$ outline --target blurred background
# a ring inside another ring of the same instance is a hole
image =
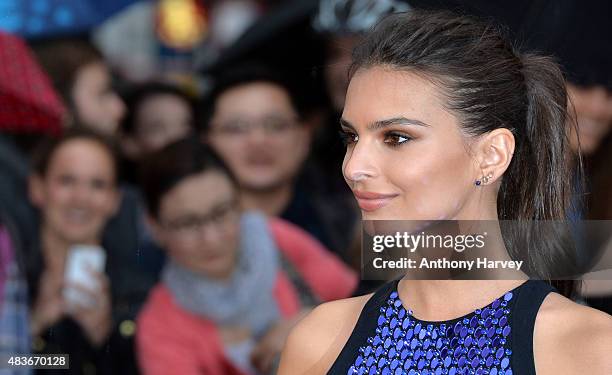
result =
[[[564,71],[579,131],[572,135],[572,153],[584,163],[585,186],[577,191],[571,220],[612,220],[612,39],[612,4],[598,1],[376,0],[0,0],[0,354],[70,353],[70,369],[56,372],[78,374],[272,374],[290,327],[316,304],[372,291],[378,284],[360,280],[360,214],[340,171],[345,148],[337,135],[352,49],[368,29],[387,14],[419,8],[445,8],[489,18],[503,25],[522,50],[535,50],[555,56]],[[611,313],[612,288],[610,281],[582,294],[580,301]],[[0,374],[28,374],[36,371],[0,369]]]

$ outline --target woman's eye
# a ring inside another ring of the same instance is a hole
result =
[[[343,144],[347,146],[356,142],[357,142],[358,138],[356,134],[342,130],[338,132],[340,133],[339,134]]]
[[[411,140],[412,138],[406,135],[401,134],[397,133],[389,133],[385,135],[384,143],[385,143],[391,146],[398,146],[407,142]]]

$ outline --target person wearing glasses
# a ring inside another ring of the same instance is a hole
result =
[[[210,144],[226,163],[235,175],[239,184],[241,200],[246,208],[259,210],[271,216],[278,216],[304,229],[324,244],[328,249],[346,258],[346,251],[352,239],[351,231],[356,217],[356,208],[350,196],[340,195],[325,186],[330,177],[308,161],[313,127],[304,100],[289,78],[263,65],[254,64],[229,67],[220,73],[211,92],[206,98],[204,116],[199,123],[204,127],[201,131],[202,140]]]
[[[137,321],[137,344],[140,364],[144,374],[271,374],[289,330],[310,306],[300,300],[300,286],[293,283],[284,263],[290,263],[293,270],[301,275],[305,285],[319,301],[327,301],[350,296],[357,282],[356,275],[312,237],[292,224],[252,211],[242,211],[239,202],[239,192],[235,178],[223,162],[210,147],[192,139],[184,139],[171,144],[151,156],[143,169],[143,183],[150,224],[157,241],[167,253],[168,261],[162,273],[161,281],[152,291]]]

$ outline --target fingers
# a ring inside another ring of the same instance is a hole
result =
[[[102,285],[93,290],[89,287],[83,285],[79,283],[67,283],[66,287],[75,290],[78,294],[82,295],[82,300],[85,301],[81,304],[75,304],[73,303],[68,306],[70,310],[74,310],[75,308],[84,309],[90,313],[96,314],[97,312],[106,313],[110,308],[110,294],[107,280],[102,279]]]
[[[103,272],[98,271],[90,265],[86,264],[85,266],[88,273],[102,285],[104,285],[108,286],[109,283],[107,275]]]
[[[87,271],[88,271],[92,278],[95,281],[92,286],[87,286],[81,283],[67,281],[63,284],[67,287],[73,288],[91,297],[94,297],[102,295],[104,296],[108,295],[110,288],[110,282],[107,275],[103,273],[98,272],[89,267]]]

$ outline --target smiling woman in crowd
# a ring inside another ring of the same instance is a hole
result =
[[[388,16],[355,50],[341,126],[347,149],[343,166],[344,177],[356,197],[365,220],[563,220],[567,214],[571,189],[565,83],[558,67],[547,58],[518,52],[492,24],[447,12],[413,12]],[[324,304],[313,311],[291,332],[278,374],[536,374],[576,374],[587,370],[593,374],[611,374],[612,318],[608,315],[575,303],[560,293],[570,294],[566,283],[556,283],[558,291],[545,281],[529,280],[513,280],[397,280],[386,284],[374,294]],[[543,250],[559,239],[541,234],[528,260],[545,271],[548,260],[558,255]],[[506,248],[501,239],[491,246]]]
[[[117,174],[113,148],[104,137],[83,129],[76,129],[44,146],[34,162],[34,170],[29,181],[29,193],[31,202],[38,210],[38,233],[34,234],[37,245],[27,251],[27,271],[31,300],[31,327],[34,350],[43,353],[70,353],[70,368],[73,373],[82,373],[86,367],[101,373],[111,373],[108,352],[105,347],[113,330],[110,285],[109,277],[104,273],[91,270],[89,277],[97,281],[99,288],[95,290],[79,285],[68,284],[64,277],[69,250],[76,245],[102,246],[103,231],[108,221],[116,212],[120,198],[116,180]],[[66,288],[76,288],[89,297],[91,304],[68,303],[63,292]]]

